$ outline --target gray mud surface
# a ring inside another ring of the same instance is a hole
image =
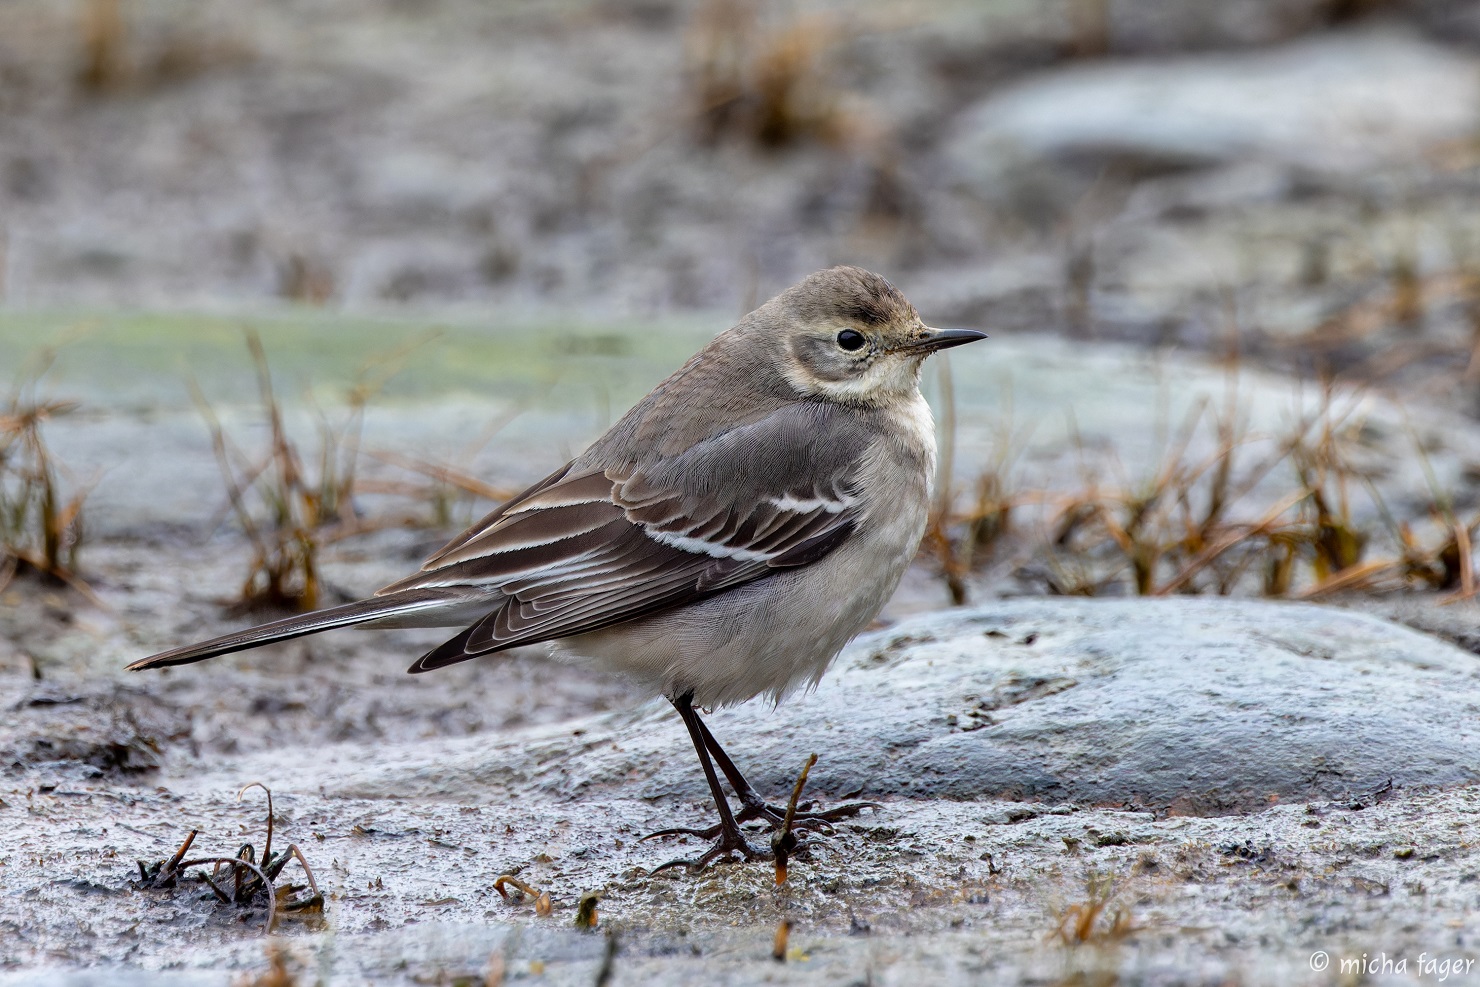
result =
[[[231,852],[243,840],[262,845],[261,793],[235,801],[241,785],[259,780],[275,791],[277,839],[303,848],[328,899],[323,920],[287,919],[279,930],[295,968],[328,983],[431,983],[501,965],[513,979],[589,984],[615,936],[614,983],[873,982],[1056,982],[1100,976],[1136,983],[1328,983],[1308,966],[1313,951],[1470,957],[1480,791],[1474,784],[1480,659],[1436,638],[1352,612],[1301,605],[1199,601],[1023,601],[915,618],[858,639],[815,693],[771,710],[755,704],[713,714],[714,729],[762,789],[781,795],[809,751],[822,755],[808,791],[825,806],[860,794],[880,805],[808,841],[781,888],[762,862],[648,876],[647,869],[703,849],[695,840],[639,842],[657,827],[707,825],[713,814],[676,717],[659,702],[571,717],[581,705],[615,697],[580,672],[511,659],[458,683],[471,705],[517,686],[535,707],[525,725],[507,715],[497,731],[460,736],[433,717],[420,738],[392,711],[382,735],[334,741],[289,716],[253,750],[227,750],[209,732],[191,755],[173,689],[187,680],[233,706],[248,698],[252,669],[178,669],[155,700],[132,686],[72,700],[42,682],[8,715],[8,723],[66,737],[66,709],[81,743],[132,744],[156,758],[91,763],[79,754],[12,767],[2,810],[17,822],[0,835],[7,906],[6,983],[39,983],[83,967],[80,983],[226,983],[230,971],[263,967],[263,912],[219,905],[198,887],[138,891],[134,862],[166,859],[189,829],[202,830],[195,852]],[[506,872],[552,894],[552,916],[498,896],[491,883]],[[571,928],[579,898],[600,895],[598,932]],[[782,920],[794,923],[785,965],[771,959],[772,933]],[[1070,930],[1091,901],[1105,907],[1081,944]],[[257,703],[229,714],[238,731],[274,714]],[[342,695],[386,691],[389,682],[347,682]]]

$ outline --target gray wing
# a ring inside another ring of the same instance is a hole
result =
[[[419,574],[386,588],[382,593],[446,587],[483,588],[505,594],[504,602],[458,637],[423,657],[411,671],[423,671],[513,646],[581,634],[664,610],[791,568],[816,562],[843,542],[858,522],[862,506],[855,484],[862,457],[873,437],[857,419],[828,404],[798,404],[700,443],[677,456],[640,466],[567,467],[500,509],[435,555]]]

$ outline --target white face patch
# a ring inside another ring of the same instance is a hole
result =
[[[841,404],[879,405],[917,393],[923,355],[887,353],[879,353],[861,373],[843,380],[820,380],[799,363],[787,361],[781,370],[790,385],[803,394],[820,396]]]

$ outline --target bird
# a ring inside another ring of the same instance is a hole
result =
[[[419,658],[408,671],[421,673],[517,646],[545,643],[556,659],[615,671],[669,700],[688,730],[720,819],[709,829],[671,829],[653,835],[693,834],[716,842],[699,858],[665,863],[697,870],[722,857],[765,858],[739,828],[752,819],[780,830],[784,814],[751,786],[699,714],[767,695],[777,703],[796,690],[815,686],[843,647],[875,617],[913,561],[926,528],[937,457],[934,418],[919,388],[923,362],[938,351],[986,338],[976,329],[932,329],[888,279],[859,267],[840,266],[814,273],[771,299],[714,338],[575,458],[494,510],[432,555],[417,572],[359,601],[279,620],[139,659],[130,671],[181,665],[348,625],[462,627],[461,632]],[[876,804],[855,803],[795,816],[815,829]],[[742,806],[733,812],[714,769],[717,762]]]

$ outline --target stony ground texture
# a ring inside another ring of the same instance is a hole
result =
[[[826,806],[859,789],[881,806],[812,839],[780,889],[766,863],[649,877],[645,869],[696,851],[696,842],[638,842],[654,827],[704,824],[711,814],[676,717],[659,704],[463,739],[293,744],[260,753],[202,759],[174,754],[158,774],[89,773],[55,765],[16,776],[3,800],[17,824],[5,832],[9,983],[41,982],[67,968],[97,968],[74,982],[225,983],[227,970],[263,967],[262,912],[221,907],[197,888],[133,891],[134,859],[164,860],[190,828],[213,853],[262,839],[260,792],[235,801],[241,783],[260,780],[275,789],[277,837],[302,847],[329,899],[323,922],[289,920],[281,932],[294,966],[332,982],[436,982],[501,964],[513,978],[589,984],[615,936],[614,983],[753,982],[1074,982],[1076,976],[1130,983],[1326,983],[1363,953],[1459,961],[1475,957],[1475,712],[1480,703],[1480,660],[1440,640],[1355,613],[1306,606],[1184,600],[1159,603],[1026,601],[914,619],[857,641],[816,694],[771,711],[752,706],[712,716],[716,731],[766,790],[780,791],[811,750],[822,755],[811,789]],[[505,872],[552,893],[552,916],[500,899],[490,884]],[[578,898],[598,893],[600,932],[571,929]],[[793,923],[784,965],[771,958],[772,933],[783,920]],[[1387,738],[1429,727],[1437,738],[1390,748]],[[1359,681],[1369,692],[1331,687],[1329,676]],[[1318,949],[1339,965],[1326,972],[1310,966]],[[929,771],[950,747],[954,770]]]

